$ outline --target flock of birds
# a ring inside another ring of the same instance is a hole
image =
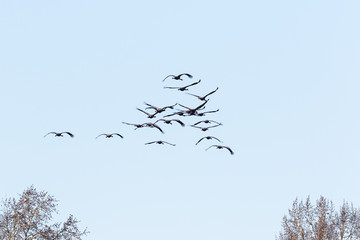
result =
[[[159,119],[153,122],[136,123],[121,122],[124,124],[135,127],[135,130],[141,128],[155,128],[162,133],[165,133],[159,125],[161,123],[170,125],[174,122],[185,128],[185,123],[179,119],[171,119],[168,117],[177,116],[185,117],[190,116],[194,116],[203,117],[211,113],[215,113],[219,111],[219,109],[215,110],[203,111],[205,108],[209,100],[209,96],[215,93],[219,88],[217,87],[216,89],[202,96],[197,95],[190,93],[187,94],[195,97],[202,102],[197,106],[192,108],[178,103],[162,107],[158,107],[145,102],[143,103],[146,105],[145,109],[136,108],[137,110],[145,114],[150,120],[156,118],[160,113],[167,112],[169,108],[173,111],[175,106],[179,106],[184,109],[178,109],[174,112],[164,115]],[[211,128],[222,126],[222,123],[212,120],[207,119],[196,122],[190,125],[190,127],[197,128],[204,132],[209,130]],[[177,75],[169,75],[162,80],[164,81],[169,78],[176,81],[183,81],[182,77],[186,76],[189,79],[193,78],[192,74],[185,73]],[[176,89],[181,92],[186,91],[191,87],[200,83],[201,79],[195,82],[181,87],[163,87],[166,89]],[[63,132],[49,132],[43,137],[45,137],[52,133],[55,137],[63,137],[65,134],[73,138],[75,136],[70,132],[65,131]],[[205,149],[206,150],[211,148],[222,149],[227,149],[232,156],[234,154],[233,150],[227,146],[214,144]],[[123,138],[122,134],[116,133],[102,133],[96,137],[96,139],[102,136],[106,138],[112,138],[116,136]],[[221,143],[222,141],[213,136],[204,136],[194,144],[197,145],[204,140],[215,140]],[[155,144],[165,144],[175,146],[175,144],[160,140],[148,142],[144,145]],[[212,124],[209,126],[205,125]]]

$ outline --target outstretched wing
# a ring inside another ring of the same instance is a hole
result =
[[[164,81],[169,77],[175,77],[175,75],[169,75],[162,80]]]
[[[117,133],[113,133],[110,135],[116,135],[122,138],[123,138],[123,136]]]
[[[234,153],[231,149],[230,147],[224,146],[222,147],[228,149],[232,156],[233,154],[234,156]]]
[[[218,90],[218,86],[215,90],[205,95],[203,98],[205,98],[210,95],[214,93]]]
[[[177,119],[173,119],[170,121],[176,121],[177,122],[183,127],[186,125],[181,121]]]
[[[152,126],[156,128],[162,133],[164,133],[162,129],[157,125],[156,124],[152,124]]]
[[[215,137],[211,136],[210,136],[212,139],[216,139],[217,141],[222,142],[222,141]]]
[[[184,75],[190,78],[194,78],[193,77],[191,74],[185,73],[180,74],[178,77],[180,77]]]
[[[179,87],[163,87],[166,89],[179,89]]]
[[[103,135],[107,135],[104,133],[99,135],[94,139],[96,139],[101,136]]]
[[[50,134],[56,134],[56,132],[51,132],[47,133],[44,137],[45,137]]]
[[[188,93],[186,93],[186,94],[194,96],[198,98],[202,98],[199,96],[194,94]]]
[[[212,147],[217,147],[219,145],[212,145],[205,150],[207,150],[211,148]]]
[[[153,141],[151,142],[145,143],[145,145],[156,143],[158,141]]]
[[[62,132],[61,134],[65,133],[69,135],[69,136],[73,138],[74,136],[72,133],[68,132]]]
[[[195,145],[196,145],[205,138],[207,137],[204,137],[199,140],[198,141]]]
[[[201,82],[201,80],[197,81],[199,82],[195,82],[184,87],[186,87],[186,88],[197,84]]]
[[[170,145],[174,146],[176,145],[165,141],[162,141],[162,142]]]
[[[152,115],[150,114],[145,111],[141,109],[138,108],[136,109],[148,115],[148,116]]]

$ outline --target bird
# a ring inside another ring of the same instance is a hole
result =
[[[136,124],[124,122],[122,122],[123,124],[135,126],[135,131],[137,128],[141,128],[144,127],[144,124]]]
[[[170,114],[164,116],[164,117],[168,117],[176,115],[181,116],[186,116],[184,111],[180,111]]]
[[[202,112],[198,112],[197,111],[196,116],[205,116],[207,112],[208,113],[214,113],[219,111],[219,109],[210,111]]]
[[[201,123],[206,123],[207,124],[211,123],[215,123],[219,125],[221,125],[223,124],[212,120],[203,120],[201,121],[200,121],[192,125],[197,125]]]
[[[209,93],[202,97],[194,94],[188,93],[186,94],[191,95],[197,97],[198,99],[202,101],[206,101],[206,97],[214,93],[218,90],[218,86],[215,90]]]
[[[195,82],[191,84],[181,87],[165,87],[163,88],[172,89],[178,89],[180,91],[185,91],[189,90],[187,88],[191,86],[195,85],[201,82],[201,80],[197,81],[199,82]]]
[[[206,127],[202,127],[191,125],[189,126],[193,127],[198,128],[202,130],[202,131],[206,131],[210,128],[217,127],[221,125],[217,125]]]
[[[156,128],[162,133],[164,133],[162,129],[157,125],[154,123],[149,122],[147,123],[142,124],[144,125],[144,127]]]
[[[104,133],[99,135],[96,137],[96,139],[101,136],[104,135],[106,139],[107,138],[112,138],[114,134],[115,135],[116,135],[122,138],[123,138],[123,136],[117,133],[108,134]]]
[[[220,142],[221,142],[218,138],[211,136],[207,136],[205,137],[204,137],[199,140],[198,141],[195,145],[196,145],[201,141],[204,139],[211,140],[211,139],[215,139]]]
[[[190,108],[185,106],[181,104],[178,105],[184,108],[189,109],[187,110],[183,111],[189,115],[189,116],[193,115],[197,115],[197,110],[201,110],[205,108],[205,104],[209,101],[208,100],[206,101],[197,107],[193,108]]]
[[[168,119],[170,120],[166,119],[160,119],[155,122],[156,123],[160,121],[162,121],[166,124],[172,124],[171,122],[175,121],[179,123],[183,128],[185,125],[183,122],[178,119]]]
[[[194,77],[190,74],[186,73],[181,73],[183,74],[175,75],[169,75],[164,79],[162,80],[165,81],[168,77],[172,77],[172,79],[177,80],[181,80],[181,81],[184,79],[180,78],[184,75],[190,78]]]
[[[217,145],[213,145],[209,147],[205,150],[211,149],[209,148],[213,147],[217,147],[215,148],[220,149],[226,148],[225,149],[229,150],[229,151],[231,154],[232,156],[234,153],[231,149],[231,148],[227,146]]]
[[[50,132],[48,133],[43,137],[45,137],[50,134],[55,134],[55,137],[63,137],[63,135],[64,133],[68,134],[72,139],[74,136],[72,133],[68,132]]]
[[[175,144],[169,143],[165,141],[160,140],[158,141],[154,141],[146,143],[144,144],[146,145],[155,143],[158,144],[162,144],[163,145],[165,143],[169,145],[175,146]]]
[[[148,117],[148,118],[152,119],[150,118],[156,118],[156,116],[155,115],[159,112],[156,112],[152,114],[149,113],[141,109],[138,108],[136,109],[146,114]]]
[[[149,109],[150,108],[155,110],[157,112],[155,113],[160,113],[164,111],[168,108],[173,109],[175,105],[176,107],[177,103],[176,104],[163,107],[159,108],[161,107],[157,107],[153,105],[149,104],[145,102],[144,103],[149,107],[144,108],[147,109]]]

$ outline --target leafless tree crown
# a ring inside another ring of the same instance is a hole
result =
[[[0,209],[0,240],[77,240],[81,240],[83,236],[89,232],[86,229],[82,231],[78,229],[77,225],[79,221],[71,215],[67,219],[64,223],[50,223],[53,213],[57,213],[56,207],[57,205],[57,200],[46,192],[39,192],[32,186],[23,192],[18,200],[14,198],[8,198],[2,201],[2,209]]]
[[[277,238],[279,240],[356,240],[360,239],[360,209],[352,207],[354,206],[346,202],[345,201],[338,211],[335,210],[332,202],[321,196],[317,201],[315,206],[311,204],[309,196],[305,202],[296,200],[293,203],[292,207],[288,212],[288,216],[284,215],[282,222],[282,230]]]

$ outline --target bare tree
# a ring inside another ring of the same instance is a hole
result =
[[[335,211],[334,207],[332,202],[322,196],[317,201],[315,206],[311,204],[309,196],[305,202],[296,200],[293,203],[292,207],[288,212],[288,216],[284,215],[282,222],[282,230],[277,238],[279,240],[356,240],[360,239],[360,209],[354,208],[352,204],[344,202],[339,211]]]
[[[32,186],[31,186],[23,192],[18,200],[14,198],[8,198],[2,201],[2,209],[0,209],[0,240],[77,240],[81,240],[83,236],[88,233],[87,229],[83,230],[79,230],[77,225],[79,221],[71,215],[67,219],[64,223],[49,223],[52,218],[53,213],[57,213],[56,207],[57,205],[57,200],[46,192],[44,191],[39,192]]]

